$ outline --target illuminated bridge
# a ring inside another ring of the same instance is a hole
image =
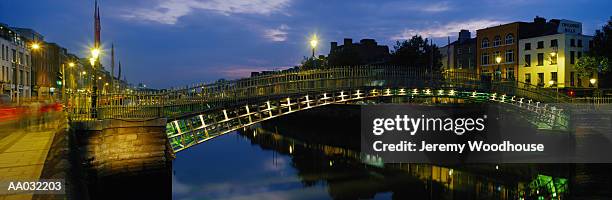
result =
[[[117,119],[128,120],[162,118],[167,118],[166,132],[172,151],[177,152],[227,133],[273,118],[299,111],[331,104],[366,104],[386,102],[409,102],[414,99],[459,100],[466,102],[490,102],[508,105],[518,111],[528,120],[542,129],[566,130],[569,119],[563,105],[571,101],[567,96],[520,82],[512,81],[495,81],[475,74],[454,72],[437,74],[429,73],[423,69],[416,69],[394,66],[352,66],[323,69],[297,70],[280,71],[269,74],[229,81],[221,80],[214,83],[193,85],[185,88],[171,89],[157,93],[143,93],[98,95],[95,99],[97,103],[96,109],[91,109],[87,103],[80,107],[71,108],[70,116],[72,120]],[[71,99],[75,101],[86,96],[72,95]]]

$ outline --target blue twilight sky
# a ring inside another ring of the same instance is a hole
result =
[[[512,21],[530,21],[537,15],[547,18],[568,19],[583,22],[583,33],[591,34],[605,23],[612,14],[612,0],[553,0],[549,1],[527,0],[504,0],[440,1],[435,0],[409,1],[379,0],[155,0],[100,0],[102,28],[102,42],[106,52],[105,63],[109,67],[111,42],[115,44],[117,59],[121,61],[125,73],[130,81],[135,83],[142,82],[154,87],[167,87],[212,80],[245,76],[251,71],[279,69],[295,65],[310,53],[307,41],[310,35],[316,33],[321,41],[321,48],[316,51],[322,54],[328,54],[330,41],[341,41],[346,36],[357,41],[362,38],[375,38],[379,43],[391,45],[395,40],[407,38],[417,33],[434,39],[437,44],[446,44],[446,36],[455,36],[461,28],[473,30]],[[13,26],[33,28],[45,36],[46,41],[56,42],[80,56],[86,55],[87,46],[93,43],[93,0],[0,0],[0,22]]]

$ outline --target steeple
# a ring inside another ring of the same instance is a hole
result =
[[[95,0],[94,17],[95,22],[94,23],[94,46],[95,48],[99,48],[100,46],[100,33],[101,29],[100,22],[100,13],[98,4],[97,0]]]
[[[114,46],[114,44],[111,44],[111,75],[112,79],[114,79],[114,75],[115,61]]]

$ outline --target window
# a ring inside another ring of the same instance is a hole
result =
[[[530,67],[531,65],[531,56],[530,54],[526,54],[524,58],[525,63],[525,67]]]
[[[530,84],[531,84],[531,75],[530,77],[531,74],[530,73],[526,73],[525,76],[525,83]]]
[[[513,42],[513,36],[512,34],[508,34],[505,39],[505,44],[512,44]]]
[[[577,41],[578,44],[576,45],[579,47],[583,47],[582,41],[583,40],[579,39]]]
[[[589,49],[592,49],[594,44],[593,45],[593,41],[591,40],[589,40],[588,44],[589,42]]]
[[[583,52],[579,51],[577,53],[577,57],[579,60],[582,56],[582,53]]]
[[[551,80],[553,84],[553,85],[550,86],[554,86],[556,87],[558,83],[557,76],[557,72],[551,72]]]
[[[570,51],[570,64],[575,64],[575,52],[574,51]]]
[[[538,73],[538,77],[537,84],[539,86],[544,86],[544,73]]]
[[[537,49],[541,49],[544,48],[544,42],[542,41],[538,41],[537,44]]]
[[[483,65],[488,65],[489,63],[489,57],[488,53],[483,53],[481,59],[482,66]]]
[[[531,43],[525,43],[524,48],[524,50],[531,50]]]
[[[506,69],[506,79],[510,80],[514,80],[515,79],[514,72],[514,68],[512,67],[510,67]]]
[[[508,63],[510,63],[514,61],[513,50],[507,50],[505,53],[505,61]]]
[[[457,48],[457,53],[458,55],[462,54],[462,49],[461,48]]]
[[[496,36],[494,37],[493,46],[495,47],[500,46],[501,42],[501,38],[500,36]]]
[[[554,54],[554,57],[552,54],[550,57],[550,64],[552,65],[556,65],[557,63],[557,54]]]
[[[550,47],[557,47],[558,45],[558,40],[556,39],[554,39],[550,41]]]
[[[5,59],[4,46],[2,43],[2,56],[1,57],[3,61]]]
[[[579,77],[577,77],[577,85],[578,87],[582,87],[582,79]]]
[[[575,39],[570,39],[570,45],[571,47],[575,47],[576,45]]]
[[[481,47],[484,48],[488,48],[489,46],[489,42],[488,38],[485,37],[482,41]]]
[[[16,58],[16,50],[14,49],[12,49],[12,62],[15,63],[17,59]]]
[[[570,86],[572,86],[572,88],[575,84],[574,80],[575,72],[570,72]]]
[[[544,58],[544,54],[542,53],[538,53],[537,56],[537,66],[543,66]]]

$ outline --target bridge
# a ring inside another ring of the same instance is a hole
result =
[[[68,94],[68,105],[69,116],[72,121],[89,121],[111,119],[130,120],[167,119],[166,134],[171,150],[176,153],[221,135],[270,119],[288,114],[331,104],[366,104],[386,102],[409,102],[416,99],[460,100],[466,102],[482,103],[487,102],[502,104],[524,113],[524,117],[538,127],[544,129],[567,130],[569,123],[569,116],[565,104],[573,100],[563,94],[515,81],[500,81],[470,73],[454,72],[432,73],[424,69],[411,68],[399,66],[348,66],[323,69],[288,70],[247,78],[228,81],[222,80],[212,83],[200,84],[153,93],[140,93],[95,95],[96,107],[91,107],[92,94]]]

